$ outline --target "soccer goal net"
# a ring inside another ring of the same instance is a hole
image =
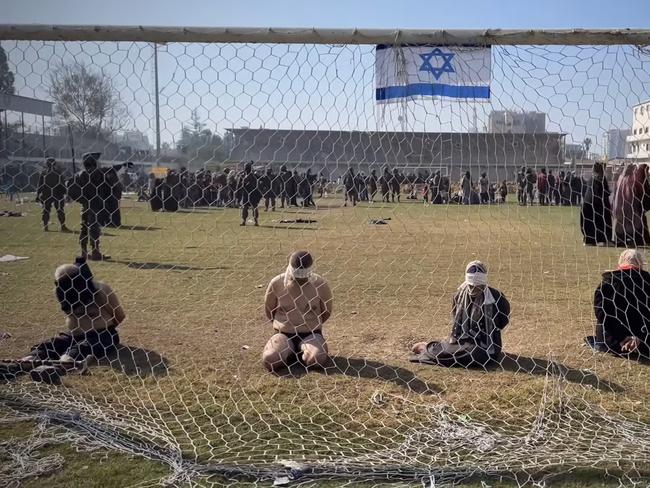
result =
[[[436,486],[470,485],[541,486],[554,481],[642,487],[650,481],[650,370],[647,365],[650,278],[638,270],[647,236],[645,183],[650,151],[650,37],[647,32],[378,32],[45,27],[0,26],[0,423],[13,427],[0,436],[0,483],[4,486],[57,472],[74,480],[75,456],[89,457],[89,474],[111,464],[117,485]],[[140,479],[118,469],[128,456],[151,466]],[[640,250],[627,256],[619,269],[619,256],[626,245]]]

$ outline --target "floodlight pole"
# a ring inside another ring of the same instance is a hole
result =
[[[72,168],[73,175],[76,174],[76,170],[75,153],[73,135],[71,125],[68,123],[67,125],[70,148],[71,152]]]
[[[159,101],[159,87],[158,64],[158,56],[157,43],[154,43],[154,63],[155,97],[155,120],[156,142],[156,157],[159,158],[160,156],[160,150],[161,146],[160,141],[160,124]]]

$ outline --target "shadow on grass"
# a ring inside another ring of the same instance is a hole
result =
[[[503,357],[498,365],[491,369],[540,376],[545,376],[549,374],[553,376],[561,376],[570,382],[583,385],[588,385],[599,390],[611,392],[620,392],[625,391],[623,387],[615,383],[601,379],[595,374],[588,370],[572,368],[560,363],[537,358],[528,357],[512,354],[504,353]]]
[[[126,265],[127,267],[140,270],[161,270],[184,271],[196,271],[219,270],[226,270],[230,268],[222,266],[206,267],[197,267],[179,264],[151,262],[141,262],[117,260],[110,260],[107,262]]]
[[[287,368],[283,368],[274,372],[277,376],[298,378],[310,372],[321,374],[328,376],[341,375],[347,376],[352,378],[377,379],[392,383],[415,393],[428,394],[435,394],[440,391],[439,387],[427,383],[418,378],[412,371],[402,367],[386,364],[378,361],[359,358],[351,358],[340,356],[332,356],[330,365],[323,367],[316,367],[308,369],[296,359]]]
[[[116,228],[120,230],[142,231],[152,231],[161,230],[161,228],[159,227],[150,226],[130,225],[122,225]]]
[[[120,345],[117,353],[109,358],[100,360],[99,364],[103,366],[109,366],[116,371],[131,376],[145,377],[154,376],[159,377],[168,375],[169,369],[169,362],[157,352],[135,347]]]
[[[50,233],[54,233],[58,232],[59,233],[73,235],[80,235],[80,231],[78,230],[71,230],[67,232],[63,232],[57,231],[55,232],[51,231],[47,231]],[[102,228],[101,235],[102,236],[110,237],[114,237],[117,235],[106,232],[105,228]]]
[[[279,224],[281,225],[266,224],[262,224],[258,226],[261,228],[277,229],[288,230],[314,231],[319,230],[318,228],[303,226],[289,225]]]

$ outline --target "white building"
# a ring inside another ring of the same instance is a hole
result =
[[[627,145],[627,139],[632,133],[632,129],[611,129],[605,132],[607,140],[607,151],[606,155],[607,159],[616,159],[625,158],[629,152]]]
[[[545,121],[546,123],[546,114],[539,112],[520,112],[508,110],[506,111],[492,111],[489,116],[489,132],[494,133],[529,134],[540,134],[546,132]]]
[[[637,161],[650,162],[650,100],[638,104],[633,107],[633,115],[632,134],[627,137],[628,149],[629,147],[628,157]]]

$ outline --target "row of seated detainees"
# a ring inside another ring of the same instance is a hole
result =
[[[287,367],[296,362],[308,367],[314,366],[327,367],[330,362],[327,343],[323,334],[323,327],[332,314],[333,298],[331,290],[325,279],[314,272],[314,259],[308,251],[297,251],[292,254],[285,272],[272,279],[268,286],[265,297],[265,312],[275,332],[262,351],[263,364],[270,372]],[[59,266],[55,273],[55,292],[65,317],[67,331],[35,346],[23,360],[51,359],[68,362],[82,361],[90,356],[100,359],[114,356],[119,345],[118,327],[126,317],[116,293],[108,285],[95,280],[86,261],[79,257],[75,263]],[[411,361],[448,367],[487,368],[500,361],[502,348],[501,332],[509,323],[510,305],[503,293],[488,285],[487,267],[480,260],[467,264],[465,278],[453,297],[451,334],[445,340],[416,343],[412,348]],[[594,305],[596,320],[595,335],[586,337],[585,343],[597,351],[628,358],[647,358],[650,353],[648,327],[650,320],[650,274],[645,271],[641,252],[629,248],[620,255],[618,269],[605,272],[595,292]]]

